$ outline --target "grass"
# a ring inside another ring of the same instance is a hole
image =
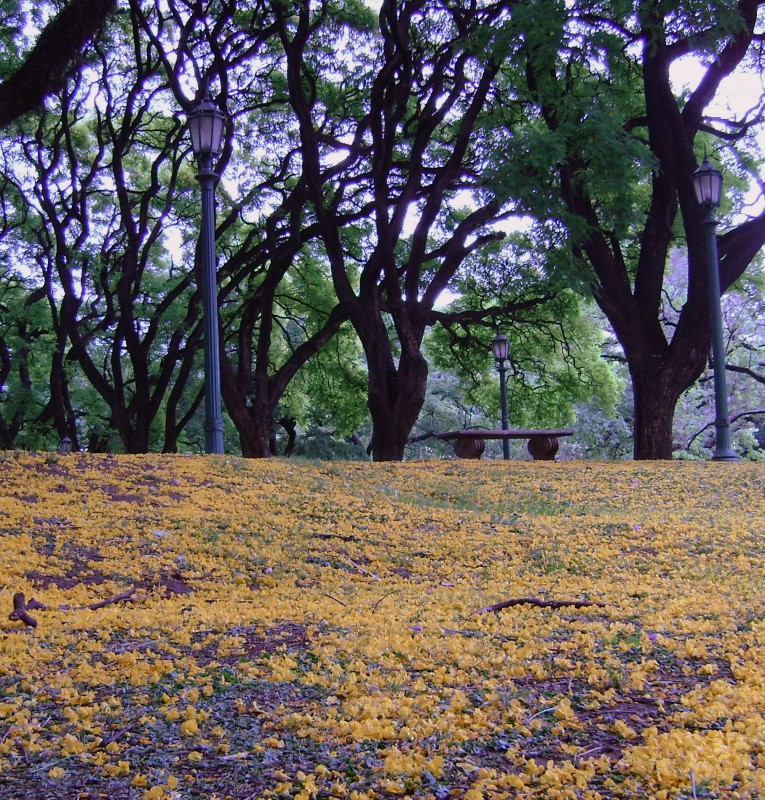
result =
[[[240,460],[226,457],[49,455],[6,453],[0,460],[1,592],[9,614],[20,592],[37,627],[4,616],[0,624],[0,798],[184,798],[422,798],[426,800],[501,798],[757,798],[765,794],[765,593],[765,470],[756,463],[425,462],[389,465]],[[530,600],[498,611],[476,612],[509,599]]]

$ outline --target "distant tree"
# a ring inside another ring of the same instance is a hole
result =
[[[758,438],[765,427],[765,408],[762,386],[765,381],[765,318],[763,305],[765,300],[762,263],[759,258],[725,296],[722,303],[729,407],[733,443],[737,452],[746,458],[763,458],[762,443]],[[626,456],[632,449],[633,408],[629,378],[622,349],[612,334],[604,341],[603,356],[613,365],[614,372],[623,378],[625,397],[619,400],[615,414],[611,408],[604,408],[597,398],[577,409],[577,452],[583,456],[616,458]],[[714,451],[715,411],[712,364],[710,358],[700,379],[680,396],[676,409],[673,431],[673,448],[677,458],[709,458]],[[687,253],[676,249],[669,260],[660,314],[663,326],[672,334],[687,297]],[[603,329],[608,329],[607,321],[603,320]]]
[[[314,438],[321,433],[336,443],[350,443],[364,451],[366,446],[357,436],[358,432],[366,428],[369,420],[368,410],[365,403],[367,378],[362,352],[357,338],[351,326],[345,323],[333,337],[303,366],[290,383],[278,405],[277,414],[283,428],[285,420],[294,423],[297,443],[312,430]]]
[[[509,358],[507,364],[508,417],[511,427],[567,427],[579,422],[577,407],[596,400],[605,413],[613,413],[619,396],[619,381],[601,354],[602,332],[580,298],[567,290],[543,307],[517,313],[510,324],[502,327],[509,340]],[[490,346],[494,331],[481,327],[458,332],[436,328],[428,340],[428,350],[438,368],[454,372],[460,379],[462,403],[482,409],[483,420],[474,424],[499,428],[500,410],[499,382]]]

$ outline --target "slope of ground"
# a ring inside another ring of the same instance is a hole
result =
[[[0,800],[11,798],[185,798],[424,798],[755,798],[765,795],[765,466],[751,463],[417,462],[391,465],[242,460],[224,457],[58,455],[7,453],[0,455],[0,597],[6,608],[0,623]]]

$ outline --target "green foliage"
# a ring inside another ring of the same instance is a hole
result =
[[[603,333],[584,302],[572,292],[560,292],[556,298],[542,307],[514,316],[512,326],[502,328],[509,341],[508,402],[511,427],[558,427],[572,424],[576,418],[575,405],[597,397],[605,409],[612,410],[619,395],[619,382],[600,354]],[[498,381],[493,374],[490,342],[495,332],[490,329],[474,330],[468,335],[456,336],[442,328],[435,328],[428,340],[428,351],[437,367],[458,374],[464,404],[471,403],[487,412],[491,418],[497,419],[500,402]],[[464,300],[454,302],[458,307]]]
[[[24,22],[24,17],[19,0],[0,0],[0,81],[4,80],[18,67],[20,60],[20,52],[19,43]]]
[[[294,417],[302,426],[314,429],[331,430],[338,436],[349,436],[366,423],[368,416],[365,399],[366,395],[366,375],[357,338],[349,326],[345,326],[315,357],[310,360],[291,383],[279,405],[279,414]]]
[[[624,37],[604,26],[585,27],[580,36],[572,32],[572,17],[577,16],[558,2],[532,3],[519,3],[507,24],[518,43],[512,52],[506,79],[513,86],[507,90],[512,99],[494,121],[503,135],[495,137],[484,180],[499,197],[514,200],[519,212],[537,220],[538,238],[546,237],[553,247],[563,247],[569,271],[572,267],[571,246],[580,243],[590,232],[580,219],[570,213],[559,190],[560,169],[567,160],[580,164],[576,178],[595,201],[604,224],[620,239],[635,238],[646,213],[650,175],[657,165],[646,142],[628,131],[624,123],[643,113],[640,82],[642,77],[638,61],[624,57]],[[558,221],[568,234],[565,243],[557,243],[551,229]],[[525,88],[520,78],[532,67],[534,78]]]

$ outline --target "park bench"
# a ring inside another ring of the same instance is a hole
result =
[[[534,460],[554,460],[559,447],[558,438],[573,435],[574,431],[569,429],[513,430],[498,430],[466,429],[434,434],[436,438],[447,440],[454,440],[454,452],[460,458],[466,458],[479,459],[485,450],[485,440],[492,439],[524,439],[528,441],[527,449]]]

